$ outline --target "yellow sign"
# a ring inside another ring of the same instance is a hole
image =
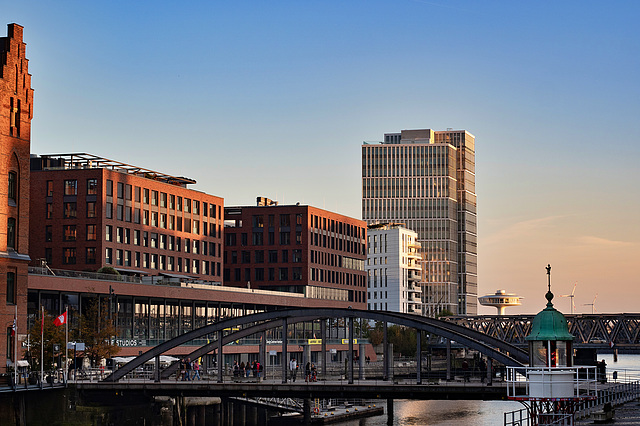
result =
[[[317,345],[322,343],[322,339],[308,339],[308,344],[311,345]]]
[[[342,344],[349,344],[349,339],[342,339]],[[358,344],[358,343],[357,339],[353,339],[353,344]]]

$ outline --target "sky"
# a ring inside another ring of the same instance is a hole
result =
[[[166,173],[196,179],[196,189],[225,198],[225,205],[253,205],[256,196],[265,196],[286,204],[298,202],[361,218],[361,142],[382,140],[384,133],[410,129],[464,129],[476,136],[476,190],[478,198],[478,275],[480,295],[502,289],[524,296],[522,307],[508,308],[507,313],[535,313],[544,308],[547,279],[545,265],[552,264],[552,291],[558,296],[575,292],[575,312],[591,313],[595,295],[597,313],[640,312],[640,195],[639,184],[640,86],[638,80],[640,61],[639,1],[541,1],[537,2],[437,0],[353,1],[66,1],[23,1],[2,5],[5,22],[23,25],[35,97],[31,152],[38,154],[86,152]],[[555,298],[557,309],[570,313],[570,298]],[[493,314],[496,309],[480,307],[480,313]]]

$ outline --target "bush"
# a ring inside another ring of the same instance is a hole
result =
[[[103,266],[105,267],[101,267],[97,272],[98,273],[114,275],[120,275],[119,272],[112,267],[110,266]]]

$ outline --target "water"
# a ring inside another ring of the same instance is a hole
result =
[[[428,401],[396,400],[394,404],[395,414],[393,425],[398,426],[428,425],[432,426],[450,426],[463,424],[470,425],[487,426],[502,425],[504,420],[504,412],[518,410],[524,407],[521,403],[513,401],[466,401],[432,400]],[[610,381],[613,371],[618,371],[618,381],[626,379],[640,380],[640,355],[618,355],[618,362],[614,362],[612,354],[598,355],[598,360],[605,360],[607,367],[607,374]],[[387,426],[387,414],[381,416],[343,423],[346,426]],[[386,413],[386,401],[380,401],[385,407]]]

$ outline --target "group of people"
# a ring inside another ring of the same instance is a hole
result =
[[[244,361],[239,364],[236,359],[233,365],[233,373],[234,377],[250,377],[252,373],[254,378],[261,378],[263,366],[259,362],[255,360],[251,362],[244,363]]]
[[[201,366],[198,360],[190,361],[190,358],[185,358],[180,361],[180,373],[179,378],[183,381],[187,381],[196,380],[201,380],[200,372]]]
[[[317,382],[317,374],[316,367],[314,363],[307,362],[305,366],[305,382]],[[297,373],[298,369],[298,365],[295,358],[291,358],[289,365],[290,374],[290,378],[294,383],[296,380]]]

